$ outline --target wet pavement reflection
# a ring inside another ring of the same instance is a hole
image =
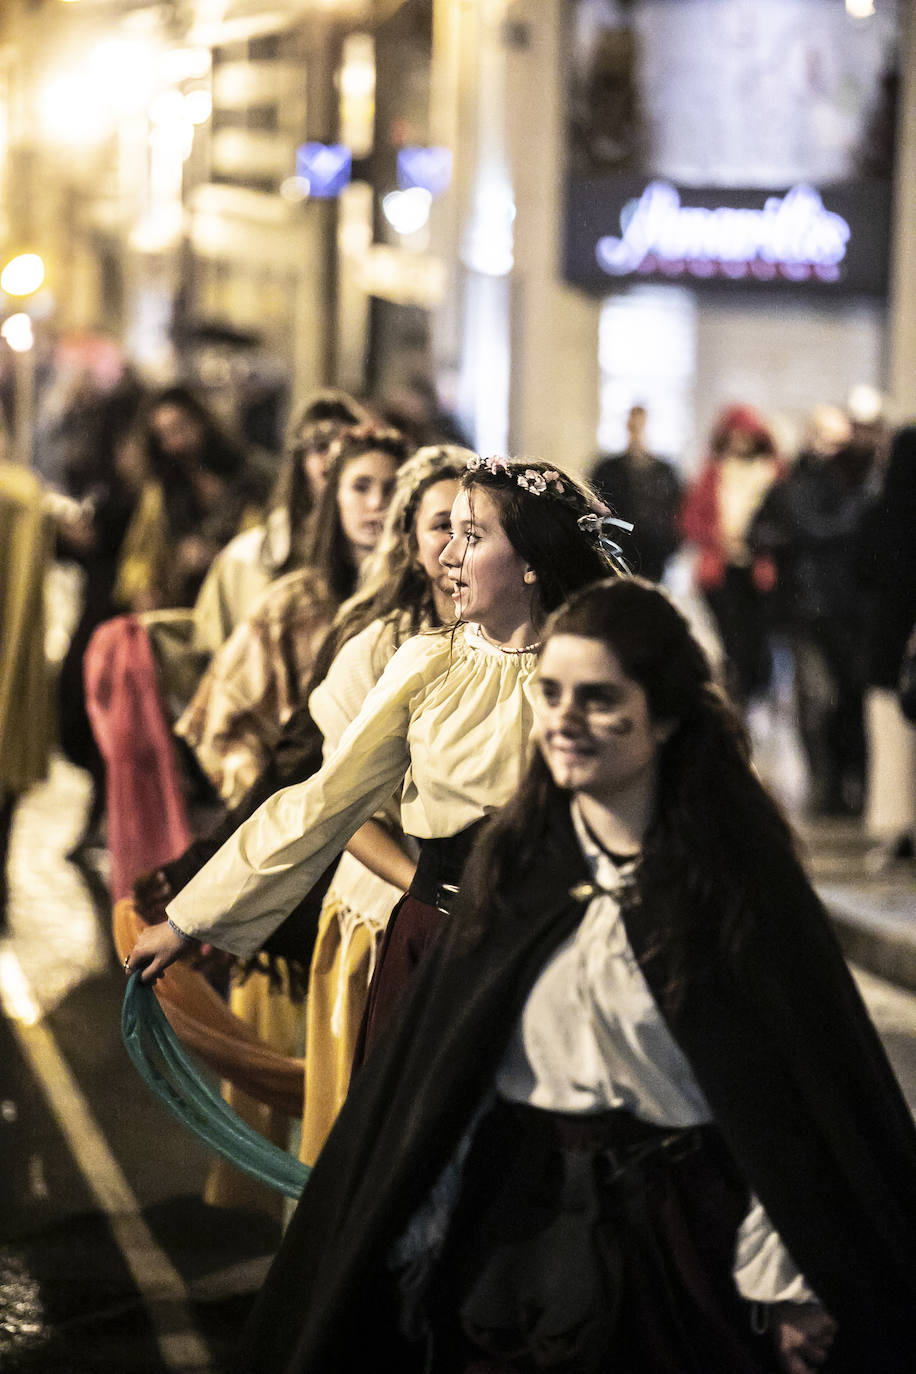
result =
[[[0,1021],[0,1368],[4,1374],[164,1374],[168,1371],[224,1373],[251,1302],[279,1240],[278,1224],[261,1214],[209,1207],[202,1197],[211,1158],[202,1144],[182,1130],[136,1075],[121,1044],[119,1019],[125,981],[110,938],[103,852],[90,853],[81,869],[64,857],[82,826],[88,791],[85,774],[55,758],[47,782],[31,791],[16,810],[11,848],[8,928],[0,940],[0,985],[7,1014]]]

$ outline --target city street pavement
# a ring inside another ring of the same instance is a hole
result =
[[[916,861],[885,862],[880,849],[864,837],[860,825],[848,822],[821,822],[802,829],[810,853],[810,869],[849,959],[902,987],[916,992]]]
[[[81,871],[63,857],[81,828],[87,793],[85,774],[56,758],[47,783],[32,790],[17,809],[12,841],[9,927],[0,944],[0,1144],[4,1165],[0,1178],[0,1373],[7,1374],[145,1374],[228,1371],[239,1330],[279,1239],[279,1226],[262,1215],[208,1207],[201,1198],[211,1158],[203,1145],[182,1129],[135,1073],[121,1042],[119,1019],[125,978],[110,941],[104,885],[90,866]]]
[[[867,836],[860,821],[852,819],[805,819],[807,778],[793,721],[794,710],[790,676],[778,673],[773,700],[752,709],[749,724],[756,766],[796,827],[809,872],[833,920],[834,927],[850,961],[900,987],[916,993],[916,860],[885,863],[881,847]]]
[[[279,1239],[279,1227],[264,1216],[207,1207],[201,1197],[209,1160],[204,1147],[180,1127],[136,1075],[121,1044],[118,1018],[125,980],[111,948],[102,851],[82,871],[64,858],[82,824],[88,794],[85,774],[55,758],[47,783],[34,789],[19,805],[13,831],[9,928],[0,941],[0,1139],[5,1167],[0,1178],[0,1374],[165,1374],[176,1371],[226,1374],[247,1311]],[[912,864],[873,877],[859,828],[845,823],[804,827],[811,869],[848,946],[858,937],[856,976],[911,1106],[916,1110],[916,995],[873,974],[910,969],[916,923]],[[886,953],[890,940],[907,955]]]

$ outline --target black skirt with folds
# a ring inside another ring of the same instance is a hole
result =
[[[759,1374],[777,1369],[770,1337],[755,1332],[751,1306],[738,1295],[732,1273],[737,1231],[748,1209],[748,1190],[715,1128],[659,1129],[620,1110],[585,1116],[554,1113],[499,1101],[478,1126],[466,1164],[458,1203],[426,1300],[427,1337],[433,1374],[496,1374],[500,1371],[550,1371],[554,1374]]]

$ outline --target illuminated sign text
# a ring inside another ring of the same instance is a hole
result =
[[[750,275],[764,281],[782,277],[791,281],[818,280],[836,283],[851,234],[849,223],[841,216],[826,209],[818,192],[808,185],[796,185],[783,196],[768,196],[762,209],[683,206],[678,191],[666,181],[652,181],[637,199],[628,201],[620,215],[621,236],[604,235],[594,249],[601,270],[612,276],[659,273],[669,276],[723,277],[738,278]]]

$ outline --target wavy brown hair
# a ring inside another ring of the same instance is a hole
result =
[[[316,502],[306,474],[304,459],[308,453],[327,453],[336,439],[347,429],[367,422],[370,416],[364,407],[345,392],[329,388],[313,393],[294,413],[287,427],[283,457],[269,505],[271,514],[267,523],[267,533],[261,553],[262,563],[273,578],[302,565],[309,521],[315,510]],[[279,536],[275,535],[276,514],[284,515]]]
[[[383,531],[375,550],[368,558],[359,590],[341,606],[316,658],[312,678],[312,688],[324,679],[332,661],[344,643],[377,620],[390,620],[394,627],[396,646],[422,629],[439,625],[432,588],[428,578],[416,560],[418,549],[415,526],[418,509],[424,493],[439,481],[459,478],[471,452],[455,445],[436,445],[422,447],[399,469],[394,496],[386,514]]]

